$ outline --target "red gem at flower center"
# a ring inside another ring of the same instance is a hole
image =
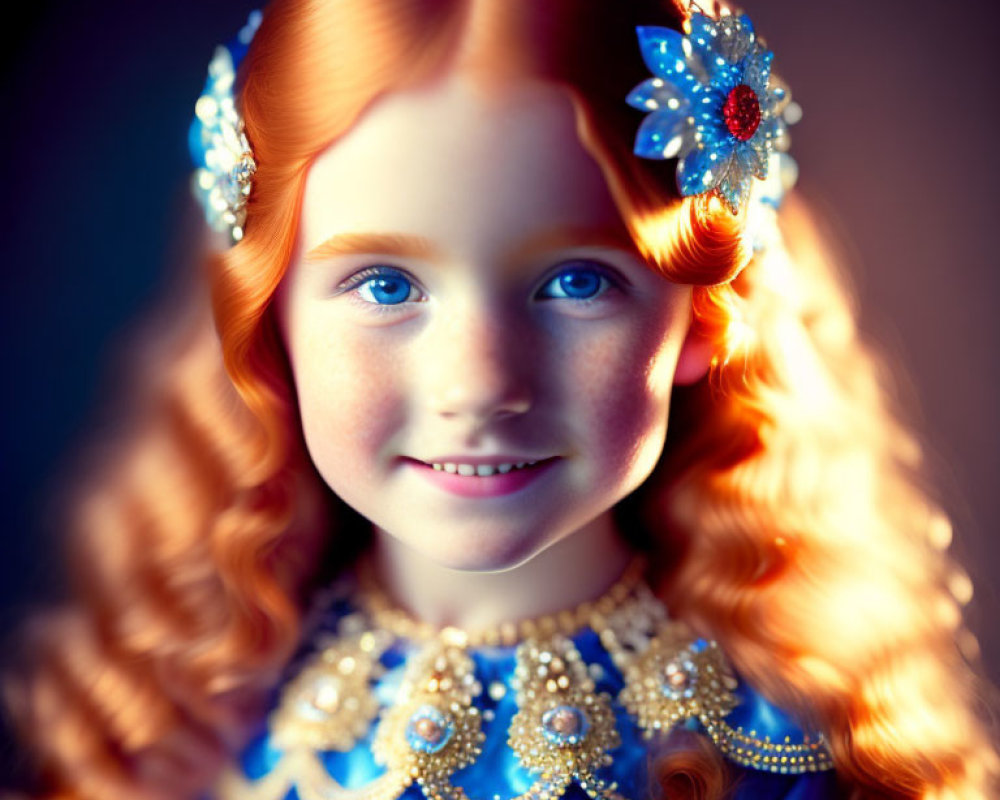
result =
[[[728,130],[738,141],[746,141],[750,139],[757,129],[761,120],[761,111],[757,95],[749,86],[742,84],[733,88],[729,93],[723,107],[723,115]]]

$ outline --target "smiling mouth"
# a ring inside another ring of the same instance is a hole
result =
[[[436,471],[467,477],[489,477],[495,475],[527,470],[552,461],[555,457],[545,459],[493,464],[477,464],[453,462],[419,462],[419,463]]]
[[[417,473],[438,490],[457,497],[476,499],[496,498],[515,495],[542,481],[555,467],[561,456],[554,456],[543,459],[518,461],[498,461],[496,457],[483,459],[476,463],[454,461],[426,462],[410,458],[403,459],[417,469]],[[494,463],[482,463],[493,459]]]

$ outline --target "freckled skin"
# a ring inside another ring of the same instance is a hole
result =
[[[279,290],[279,316],[297,387],[306,443],[319,472],[338,495],[385,531],[437,564],[461,569],[497,570],[526,561],[557,541],[591,525],[607,524],[609,509],[649,476],[665,438],[670,385],[689,324],[690,289],[664,280],[646,268],[632,248],[585,241],[512,257],[518,245],[568,225],[577,231],[625,230],[597,166],[578,142],[571,102],[556,89],[522,81],[486,91],[459,73],[418,91],[382,98],[347,135],[318,157],[308,176],[300,232],[303,255],[339,234],[377,233],[424,237],[439,252],[433,259],[371,253],[340,254],[317,261],[299,255]],[[512,496],[461,498],[431,484],[407,458],[423,461],[454,454],[517,455],[525,459],[559,458],[545,475]],[[608,265],[625,285],[606,290],[590,305],[539,294],[564,263],[583,259]],[[389,306],[364,301],[357,290],[337,292],[344,281],[371,265],[389,265],[405,271],[419,291],[420,299]]]

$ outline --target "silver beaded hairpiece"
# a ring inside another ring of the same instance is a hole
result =
[[[236,107],[233,90],[237,70],[262,19],[261,11],[254,11],[233,40],[217,47],[208,68],[208,77],[202,93],[195,105],[195,117],[189,131],[189,148],[196,167],[192,185],[193,192],[204,208],[206,218],[213,229],[230,234],[231,243],[242,240],[247,212],[247,202],[252,190],[252,180],[257,168],[252,149],[244,131],[243,121]]]

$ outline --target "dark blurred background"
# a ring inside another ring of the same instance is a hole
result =
[[[4,284],[0,306],[0,374],[6,379],[0,407],[0,489],[7,522],[0,552],[0,628],[7,632],[62,585],[58,532],[50,520],[55,476],[67,470],[69,449],[98,419],[107,422],[108,383],[118,383],[121,347],[163,291],[186,252],[177,231],[188,231],[198,213],[188,199],[186,132],[213,48],[243,25],[249,5],[231,0],[173,0],[159,4],[112,0],[97,3],[39,2],[22,6],[23,21],[2,26],[0,56],[0,151],[3,155],[0,226],[0,255]],[[928,450],[931,472],[956,526],[952,551],[974,578],[975,594],[967,616],[981,643],[987,672],[1000,682],[1000,604],[995,584],[1000,545],[991,521],[1000,515],[1000,427],[995,396],[1000,380],[1000,317],[993,308],[1000,293],[1000,261],[995,254],[997,230],[998,132],[996,38],[1000,6],[980,0],[968,3],[745,0],[752,18],[776,54],[775,65],[806,112],[793,131],[793,152],[801,167],[800,187],[838,235],[859,293],[862,327],[899,371],[902,400]],[[18,758],[0,731],[0,786]]]

